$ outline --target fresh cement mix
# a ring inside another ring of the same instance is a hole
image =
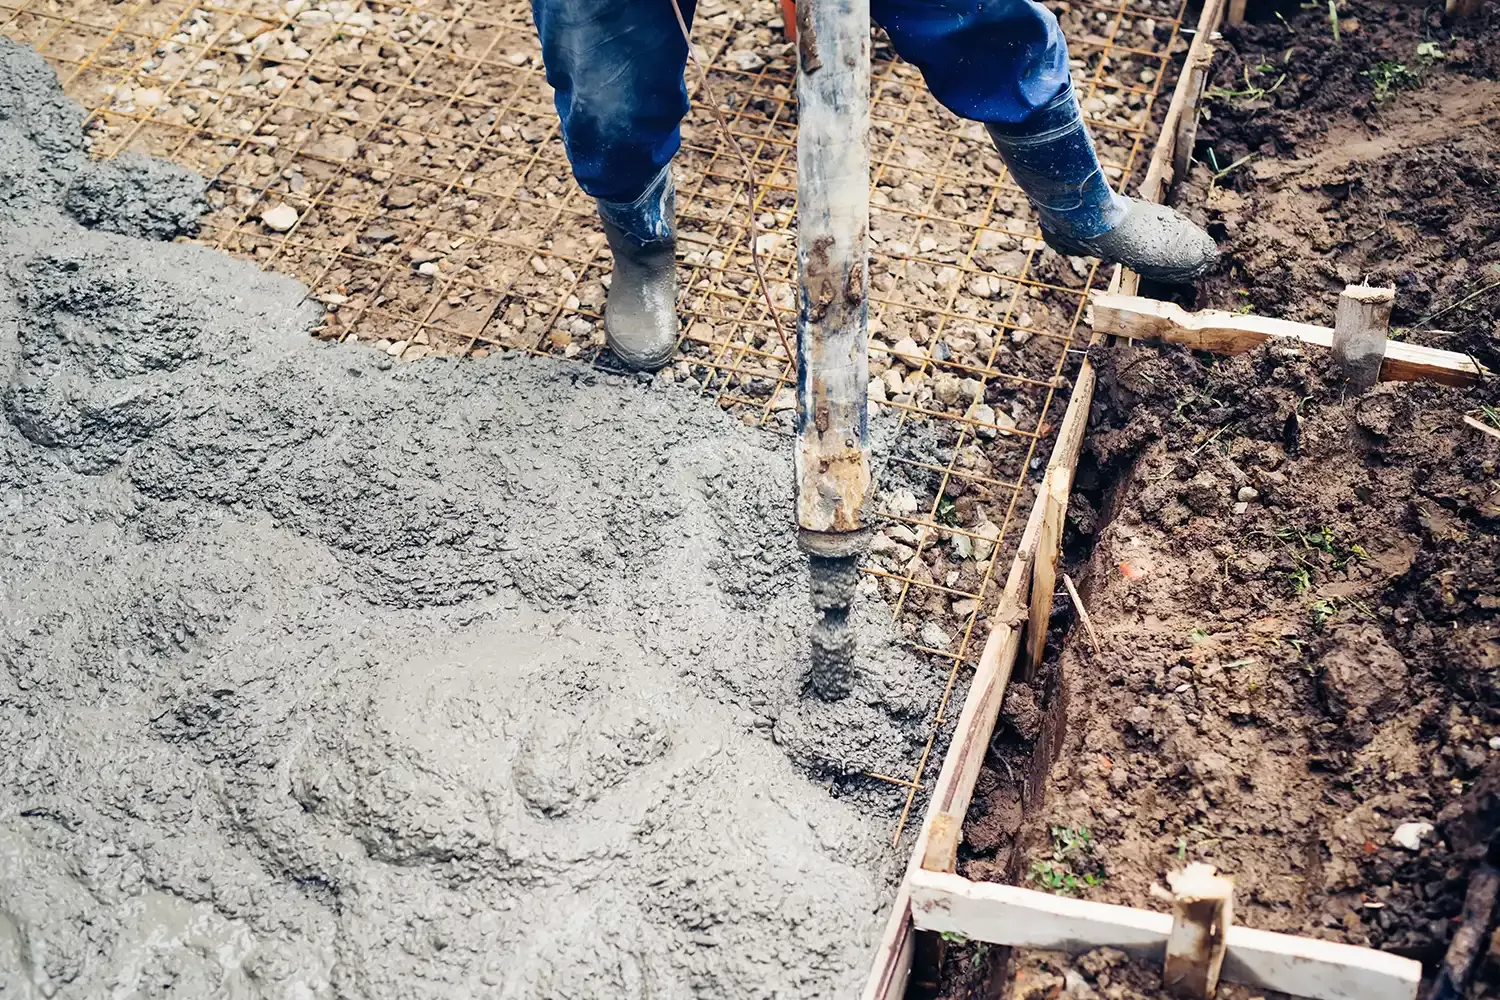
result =
[[[523,357],[394,364],[380,353],[310,338],[318,313],[298,283],[171,237],[202,212],[202,179],[151,159],[89,162],[79,109],[36,53],[0,39],[0,989],[0,997],[750,998],[846,996],[856,992],[892,887],[889,801],[840,776],[909,767],[942,680],[901,653],[884,606],[860,606],[860,678],[852,695],[833,704],[802,697],[810,617],[806,564],[793,547],[786,443],[740,425],[708,401],[668,384]]]

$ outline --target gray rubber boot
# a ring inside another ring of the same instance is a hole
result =
[[[598,202],[601,220],[615,262],[605,308],[605,325],[607,344],[624,365],[635,370],[656,371],[673,358],[680,332],[676,308],[677,283],[675,224],[675,193],[669,168],[664,170],[641,197],[630,203]]]
[[[1057,252],[1071,256],[1089,256],[1128,267],[1144,277],[1173,284],[1190,284],[1209,272],[1219,260],[1217,246],[1207,232],[1169,207],[1117,195],[1125,204],[1122,219],[1114,228],[1091,238],[1072,238],[1050,230],[1044,221],[1042,228],[1044,240]]]
[[[1172,283],[1188,283],[1206,274],[1215,264],[1219,253],[1211,237],[1202,229],[1169,208],[1116,194],[1109,188],[1074,92],[1070,88],[1019,124],[987,124],[987,128],[1001,157],[1037,212],[1045,241],[1054,249],[1070,256],[1090,256],[1125,265],[1143,276]]]

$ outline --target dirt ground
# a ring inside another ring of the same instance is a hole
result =
[[[1099,351],[1100,389],[1070,514],[1067,554],[1102,644],[1094,651],[1061,597],[1053,621],[1062,652],[1036,687],[1014,683],[966,828],[960,873],[1154,909],[1150,888],[1185,861],[1207,860],[1237,878],[1236,919],[1250,926],[1376,947],[1431,962],[1445,949],[1474,861],[1493,832],[1493,802],[1474,785],[1497,769],[1500,746],[1500,441],[1462,423],[1465,415],[1500,428],[1496,389],[1387,383],[1362,398],[1345,389],[1322,352],[1276,347],[1233,359],[1154,349]],[[1331,324],[1338,291],[1361,278],[1397,286],[1392,336],[1500,361],[1500,58],[1494,5],[1456,32],[1433,6],[1339,3],[1337,42],[1326,5],[1257,10],[1244,28],[1225,27],[1196,149],[1197,165],[1177,201],[1220,239],[1226,262],[1185,304]],[[1010,996],[1156,997],[1122,973],[1101,984],[1079,961],[1030,954],[1018,960]],[[947,996],[1002,996],[1000,962],[953,948]]]

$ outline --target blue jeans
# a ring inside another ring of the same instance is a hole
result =
[[[670,0],[532,0],[548,80],[554,89],[564,142],[577,180],[586,193],[605,202],[630,203],[642,198],[674,156],[680,144],[679,124],[689,107],[684,80],[687,51]],[[1025,130],[1028,120],[1071,90],[1065,41],[1053,13],[1031,0],[871,0],[872,17],[885,29],[900,56],[920,69],[935,97],[955,114],[1008,131]],[[679,0],[684,16],[692,23],[694,0]]]

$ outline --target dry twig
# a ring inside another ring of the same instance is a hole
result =
[[[1500,439],[1500,431],[1481,422],[1470,416],[1466,415],[1463,418],[1464,423],[1473,428],[1495,438]]]
[[[1090,617],[1084,606],[1076,586],[1068,574],[1063,574],[1063,581],[1066,589],[1097,655],[1102,655],[1102,650],[1098,637]]]

